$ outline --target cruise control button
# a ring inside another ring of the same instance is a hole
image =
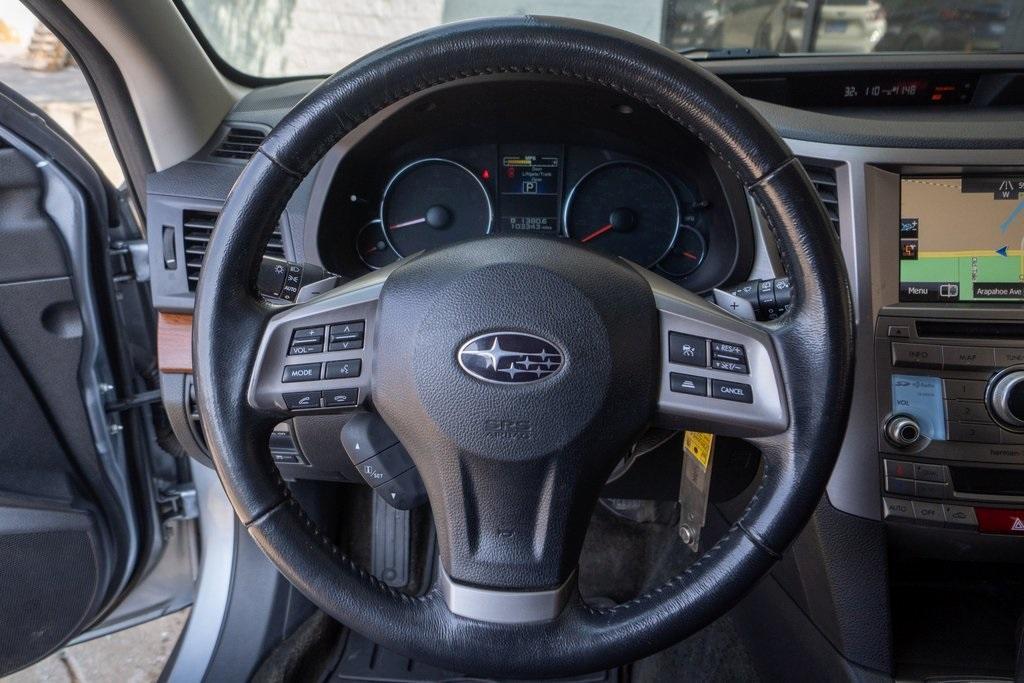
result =
[[[736,361],[714,358],[712,361],[712,369],[737,373],[748,374],[748,369],[746,364]]]
[[[693,375],[678,373],[670,373],[670,388],[672,392],[702,396],[707,396],[707,378]]]
[[[375,488],[391,480],[412,468],[414,464],[401,444],[396,444],[379,454],[359,464],[357,468],[360,474],[366,482]]]
[[[321,363],[307,363],[299,365],[288,365],[284,367],[282,382],[286,383],[307,381],[311,381],[320,379]]]
[[[712,341],[711,344],[712,357],[743,362],[747,361],[746,360],[745,348],[741,345],[718,341]]]
[[[321,391],[306,391],[304,392],[283,393],[283,399],[287,407],[293,410],[310,409],[320,407],[320,403]]]
[[[325,407],[342,407],[355,406],[358,402],[358,389],[352,388],[347,389],[338,389],[323,391]]]
[[[361,361],[356,358],[351,360],[333,361],[326,363],[326,368],[324,378],[328,380],[354,377],[358,377],[361,372]]]
[[[712,382],[712,397],[732,401],[746,403],[753,403],[753,397],[751,385],[714,379]]]
[[[707,339],[700,337],[674,332],[669,332],[669,362],[702,367],[707,367]]]

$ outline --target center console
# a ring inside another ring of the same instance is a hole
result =
[[[874,322],[879,464],[884,519],[891,522],[940,527],[985,534],[1024,535],[1024,174],[1010,170],[967,168],[953,174],[914,169],[899,176],[899,219],[887,228],[874,227],[885,276],[879,285],[884,302]]]

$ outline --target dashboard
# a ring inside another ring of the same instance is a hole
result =
[[[520,91],[486,97],[486,110],[456,111],[460,98],[457,87],[391,115],[352,146],[341,148],[326,160],[318,182],[328,184],[319,214],[318,251],[328,269],[351,278],[421,251],[476,238],[513,233],[574,240],[600,253],[630,260],[698,292],[743,279],[751,266],[751,223],[742,188],[729,181],[705,150],[677,132],[674,144],[652,147],[654,138],[636,134],[665,124],[653,113],[621,101],[595,101],[595,93],[560,89],[541,93],[536,83]],[[567,120],[563,112],[590,112]]]

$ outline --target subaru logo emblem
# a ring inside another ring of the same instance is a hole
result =
[[[468,341],[459,349],[458,360],[461,367],[470,375],[488,382],[518,384],[539,381],[557,372],[563,364],[564,355],[556,345],[540,337],[528,334],[513,332],[498,332],[480,335]]]

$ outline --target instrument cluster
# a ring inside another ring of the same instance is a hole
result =
[[[591,249],[630,260],[700,292],[731,279],[738,259],[736,232],[731,213],[722,192],[707,192],[693,173],[703,170],[703,163],[672,170],[631,155],[589,145],[533,144],[481,144],[452,148],[397,163],[377,189],[338,191],[334,196],[349,200],[347,210],[335,213],[348,225],[321,225],[321,244],[325,233],[332,235],[324,250],[328,267],[346,264],[338,272],[355,275],[353,266],[374,270],[411,254],[486,235],[524,233],[574,240]]]

